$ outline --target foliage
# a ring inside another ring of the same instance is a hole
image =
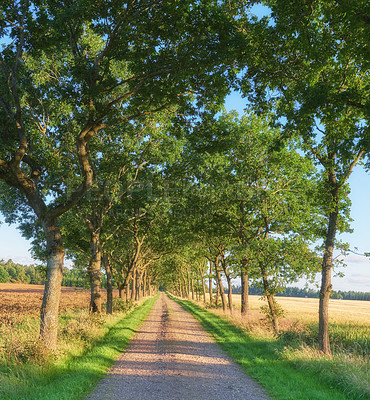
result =
[[[113,301],[113,311],[118,312],[129,312],[133,310],[136,306],[133,302],[132,300],[126,301],[122,299],[118,298],[114,298]]]
[[[319,291],[317,290],[304,288],[292,287],[286,287],[276,294],[277,297],[286,297],[315,298],[319,298]],[[339,290],[337,291],[333,290],[330,296],[334,299],[353,300],[370,301],[370,292],[344,291]],[[249,286],[249,293],[252,295],[262,295],[263,292],[262,289],[254,286]],[[241,294],[241,288],[241,286],[233,287],[233,293],[237,294]],[[224,291],[227,292],[227,290]]]
[[[18,263],[14,263],[11,259],[7,261],[0,260],[0,270],[5,271],[4,277],[8,276],[8,279],[1,282],[13,282],[22,283],[41,284],[44,282],[45,276],[42,266],[38,265],[23,265]]]
[[[277,302],[275,298],[273,299],[274,307],[276,312],[276,316],[279,318],[283,317],[285,316],[285,312],[281,305]],[[267,306],[269,305],[264,305],[260,307],[261,313],[265,315],[266,318],[270,320],[272,319],[269,307]]]
[[[9,281],[10,276],[6,269],[1,265],[0,266],[0,283],[5,283]]]
[[[0,273],[5,270],[4,278],[9,277],[5,280],[0,282],[6,282],[27,283],[39,285],[45,283],[46,271],[44,265],[26,265],[15,263],[11,260],[6,261],[0,260]],[[63,286],[78,287],[85,287],[87,280],[86,273],[80,269],[74,267],[70,268],[65,267],[63,271],[63,279],[62,284]]]
[[[78,268],[74,266],[75,267],[69,268],[65,267],[63,271],[63,275],[62,286],[77,287],[81,287],[85,288],[88,287],[88,278],[86,272],[80,268]]]

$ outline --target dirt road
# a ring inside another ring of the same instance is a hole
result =
[[[97,386],[93,392],[86,400],[96,400],[100,399],[109,400],[182,400],[268,400],[268,397],[260,386],[243,372],[239,366],[233,363],[230,359],[193,317],[174,301],[170,299],[162,292],[152,310],[133,340],[126,352],[122,354],[108,374]]]

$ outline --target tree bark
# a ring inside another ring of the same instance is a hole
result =
[[[137,268],[136,270],[134,283],[135,287],[135,301],[139,301],[140,299],[140,273]]]
[[[107,294],[106,313],[108,314],[112,314],[113,312],[113,288],[112,273],[112,269],[108,255],[105,251],[102,256],[103,264],[106,272],[107,286]]]
[[[248,313],[248,294],[249,290],[248,277],[247,269],[246,268],[247,264],[247,260],[243,259],[241,265],[241,314],[243,317],[247,317]]]
[[[269,294],[266,295],[270,311],[271,315],[272,322],[275,333],[278,334],[279,332],[279,321],[277,313],[274,295],[269,293]]]
[[[220,292],[218,282],[216,279],[216,290],[215,305],[217,309],[219,302],[219,300]]]
[[[212,264],[210,261],[209,266],[209,291],[210,303],[212,306],[213,300],[213,290],[212,273]]]
[[[127,283],[125,289],[125,295],[126,303],[128,303],[129,299],[130,292],[129,294],[130,287],[129,283]]]
[[[188,291],[188,299],[190,299],[190,293],[192,292],[191,285],[190,271],[188,269],[187,275],[187,279],[188,279],[187,283]]]
[[[194,280],[192,277],[191,282],[191,286],[192,296],[192,300],[194,300]]]
[[[231,315],[233,313],[233,309],[232,292],[232,285],[230,275],[228,275],[230,274],[226,275],[228,286],[228,304]]]
[[[41,313],[40,336],[46,347],[52,350],[56,349],[57,345],[58,322],[59,308],[61,293],[61,287],[63,275],[63,265],[65,252],[61,236],[60,230],[55,221],[43,221],[43,226],[47,242],[47,249],[49,254],[47,262],[47,274],[41,309]]]
[[[206,303],[206,287],[205,280],[202,276],[201,282],[202,281],[203,298],[203,303]]]
[[[274,294],[271,292],[270,287],[268,280],[268,276],[266,268],[261,264],[260,264],[262,276],[265,295],[266,296],[270,312],[271,321],[275,332],[277,335],[279,332],[279,324],[278,317],[275,300],[274,298]]]
[[[225,313],[226,311],[226,300],[224,290],[222,283],[220,271],[218,267],[218,262],[219,258],[217,258],[217,259],[214,265],[215,265],[215,269],[216,273],[217,282],[221,299],[223,310]]]
[[[188,298],[189,294],[188,292],[188,288],[186,276],[183,276],[182,279],[183,282],[184,296],[182,297],[187,298]]]
[[[143,274],[142,285],[142,297],[145,297],[146,295],[146,288],[147,278],[146,269]]]
[[[232,287],[231,278],[230,274],[227,268],[226,260],[224,255],[222,255],[221,258],[221,262],[222,268],[225,274],[227,280],[228,288],[228,305],[231,315],[233,312],[232,291]]]
[[[328,313],[329,301],[332,288],[331,279],[331,272],[332,266],[336,232],[338,216],[338,196],[336,196],[335,201],[336,201],[335,210],[330,213],[329,217],[327,234],[325,242],[325,248],[322,265],[322,276],[319,303],[319,335],[318,333],[319,349],[325,354],[331,354],[329,335],[329,328]]]
[[[91,235],[91,255],[90,264],[88,270],[90,281],[91,294],[90,305],[90,313],[101,313],[101,256],[100,239],[99,234],[93,233]]]
[[[136,267],[132,272],[132,277],[130,278],[131,282],[131,300],[134,301],[136,297],[136,286],[135,281],[136,271]]]
[[[121,264],[120,275],[119,290],[121,294],[120,293],[120,297],[121,299],[123,294],[126,298],[126,301],[128,301],[128,297],[130,296],[130,280],[132,273],[133,266],[129,265],[126,271],[123,266]]]

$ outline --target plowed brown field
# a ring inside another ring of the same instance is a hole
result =
[[[40,285],[35,285],[8,283],[0,283],[0,324],[5,323],[7,324],[18,321],[25,316],[37,317],[40,313],[40,309],[44,290],[44,286]],[[60,312],[71,310],[78,308],[88,307],[90,299],[90,291],[88,290],[65,287],[62,287],[62,292],[60,308]]]

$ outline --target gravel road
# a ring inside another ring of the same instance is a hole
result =
[[[232,361],[195,319],[178,304],[161,293],[149,315],[137,333],[126,351],[117,359],[116,363],[105,378],[96,386],[94,390],[85,400],[191,400],[268,400],[269,398],[260,386],[243,372],[239,366]]]

